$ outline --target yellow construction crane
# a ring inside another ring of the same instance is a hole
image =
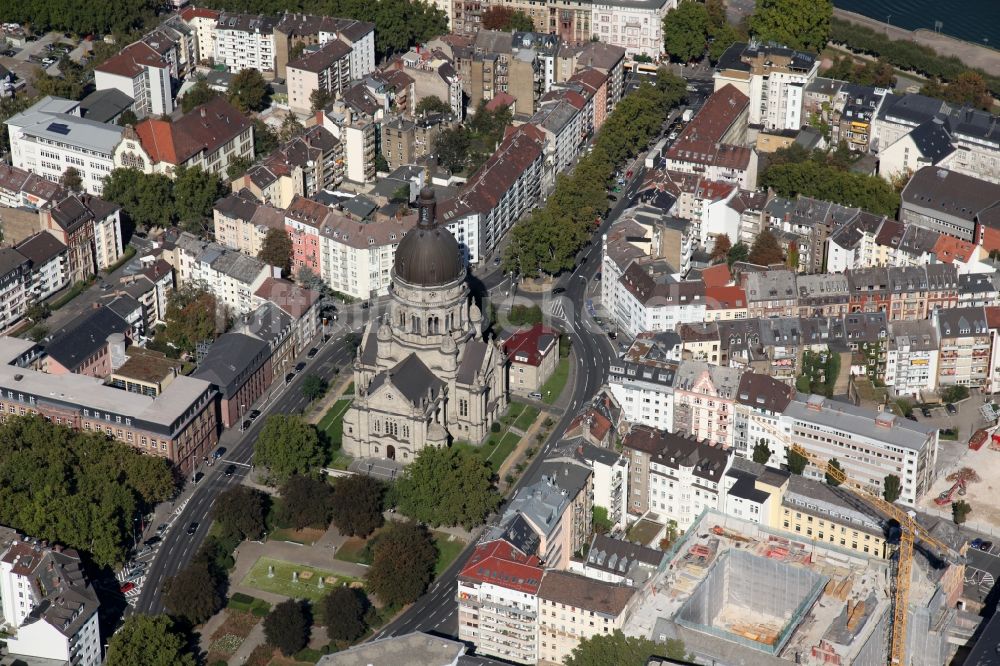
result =
[[[937,550],[942,558],[957,562],[963,558],[962,554],[930,535],[903,509],[874,494],[860,483],[848,477],[842,470],[796,444],[791,444],[790,449],[824,472],[835,482],[853,493],[862,501],[900,524],[900,541],[898,551],[892,603],[892,632],[890,646],[890,665],[895,666],[905,666],[907,612],[911,581],[914,543],[918,540]]]

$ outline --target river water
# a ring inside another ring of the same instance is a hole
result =
[[[891,25],[913,30],[921,28],[934,30],[936,20],[941,22],[940,32],[968,41],[1000,49],[1000,0],[834,0],[834,5],[838,8],[858,13],[883,22],[888,20]]]

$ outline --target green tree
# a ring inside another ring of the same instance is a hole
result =
[[[173,190],[175,211],[178,221],[185,225],[192,225],[200,230],[205,220],[213,217],[213,208],[216,201],[224,195],[226,189],[219,177],[197,166],[191,167],[179,166],[175,172]]]
[[[606,534],[611,531],[613,525],[608,516],[608,510],[604,507],[594,506],[592,510],[592,526],[595,533],[602,534]]]
[[[750,251],[748,259],[751,263],[765,266],[783,263],[785,259],[784,254],[776,238],[772,232],[768,230],[763,230],[755,239]]]
[[[0,97],[0,152],[9,152],[10,146],[8,129],[6,122],[10,117],[25,110],[38,101],[37,97],[31,97],[27,95],[18,95],[16,96]]]
[[[207,80],[204,76],[198,76],[194,85],[189,89],[185,93],[180,99],[182,112],[186,114],[189,113],[199,106],[204,104],[219,96],[218,92],[209,87]]]
[[[682,641],[675,639],[668,639],[665,644],[657,644],[646,638],[630,636],[625,636],[619,629],[610,634],[599,635],[580,641],[565,662],[565,666],[645,666],[651,656],[656,655],[665,656],[673,660],[689,660]]]
[[[167,299],[166,326],[160,335],[168,343],[183,351],[194,352],[198,343],[215,340],[226,328],[225,315],[220,316],[218,303],[214,295],[203,289],[190,286],[185,286],[171,292]]]
[[[694,0],[681,0],[680,4],[666,14],[663,20],[663,36],[664,48],[672,59],[683,62],[688,62],[702,56],[706,49],[710,26],[709,15],[705,5]]]
[[[307,646],[310,632],[311,620],[307,605],[303,600],[289,599],[275,606],[264,620],[263,627],[268,644],[278,648],[285,656],[291,656]]]
[[[331,519],[331,510],[334,488],[324,480],[301,475],[293,474],[281,485],[280,494],[282,499],[280,517],[281,523],[295,529],[302,529],[308,527],[328,527]],[[349,481],[356,477],[346,477],[340,481]]]
[[[293,249],[292,241],[287,231],[281,228],[270,228],[267,233],[258,254],[258,258],[270,265],[281,268],[284,275],[291,274],[291,260]]]
[[[241,156],[239,157],[233,157],[227,166],[226,174],[229,181],[232,181],[243,176],[252,164],[251,158]]]
[[[330,103],[334,101],[334,95],[326,89],[320,88],[316,88],[310,95],[310,100],[311,110],[314,112],[321,110],[327,107]]]
[[[482,459],[462,448],[441,448],[427,447],[421,451],[396,483],[396,496],[400,510],[409,517],[432,526],[460,524],[468,529],[481,525],[489,514],[499,506],[501,497],[492,483],[493,472]]]
[[[503,31],[519,31],[530,32],[534,31],[534,22],[527,14],[505,6],[493,6],[481,13],[481,24],[483,29]]]
[[[268,417],[255,445],[254,465],[267,468],[269,482],[279,484],[293,474],[313,474],[325,460],[325,452],[320,443],[315,427],[295,415],[275,414]]]
[[[753,14],[750,18],[750,28],[754,37],[763,42],[774,42],[796,49],[817,53],[824,48],[830,36],[830,27],[833,11],[833,0],[758,0]]]
[[[363,475],[356,475],[351,477],[340,479],[335,487],[330,503],[330,510],[334,523],[343,535],[366,537],[384,524],[383,515],[385,488],[378,480]]]
[[[352,642],[363,636],[367,629],[365,618],[370,606],[368,599],[362,590],[342,586],[332,589],[320,602],[320,614],[329,638],[336,641],[345,641]]]
[[[715,237],[713,248],[711,255],[711,260],[716,260],[726,258],[732,246],[731,240],[727,234],[720,234]]]
[[[231,79],[227,91],[227,96],[231,104],[245,114],[262,111],[269,103],[270,87],[259,70],[250,68],[241,70]]]
[[[278,132],[278,138],[283,144],[303,134],[306,129],[294,114],[288,113],[283,120],[280,128]]]
[[[957,500],[952,503],[953,519],[956,524],[962,524],[966,522],[968,515],[972,512],[972,507],[964,500]]]
[[[444,130],[435,137],[433,145],[434,151],[441,166],[454,173],[462,172],[466,165],[468,152],[471,142],[468,130],[459,126]]]
[[[325,379],[315,373],[310,373],[304,377],[301,389],[304,397],[311,401],[321,398],[327,391],[328,385]]]
[[[889,474],[885,476],[883,483],[883,498],[888,502],[893,503],[900,497],[902,489],[900,478],[897,475]]]
[[[279,146],[279,138],[277,133],[266,123],[258,118],[253,118],[254,147],[255,157],[267,156],[274,152]]]
[[[42,302],[34,304],[27,309],[25,313],[25,317],[36,323],[40,322],[48,318],[51,314],[51,310],[48,304]]]
[[[137,124],[139,120],[135,113],[130,109],[125,109],[117,119],[116,124],[122,127],[133,126]]]
[[[74,166],[69,166],[63,173],[60,180],[60,184],[67,189],[76,192],[82,191],[83,187],[82,175],[80,173]]]
[[[197,663],[194,655],[189,652],[185,637],[177,631],[172,620],[166,615],[133,614],[126,617],[122,626],[110,639],[105,662],[106,666],[193,666]]]
[[[811,158],[802,162],[778,164],[772,163],[761,175],[761,186],[773,188],[777,195],[792,199],[800,194],[849,206],[863,208],[874,213],[895,216],[901,199],[892,184],[879,177],[850,172],[833,164],[828,164]]]
[[[807,458],[794,450],[790,449],[787,454],[788,467],[788,471],[793,474],[800,475],[802,474],[808,462]]]
[[[196,558],[189,565],[167,580],[164,586],[164,604],[175,615],[185,619],[194,625],[203,623],[223,607],[223,597],[220,591],[219,581],[211,570],[207,562]]]
[[[415,111],[416,115],[440,113],[450,113],[451,109],[450,105],[435,95],[429,95],[424,97],[416,104]]]
[[[842,466],[836,458],[833,458],[828,461],[825,476],[825,480],[828,485],[835,487],[841,485],[841,479],[844,471]]]
[[[762,438],[754,447],[752,457],[753,461],[760,464],[767,464],[770,459],[773,452],[770,448],[765,438]]]
[[[172,223],[175,213],[173,198],[173,180],[162,174],[145,174],[137,169],[119,168],[113,170],[105,180],[102,197],[120,205],[125,213],[136,225],[146,228],[157,226],[168,226]]]
[[[713,64],[717,62],[729,47],[741,39],[737,29],[727,23],[723,23],[717,27],[713,27],[710,31],[710,41],[708,51],[708,55],[710,60]]]
[[[941,399],[946,403],[953,403],[969,398],[969,390],[967,387],[959,385],[951,385],[940,390]]]
[[[265,530],[265,518],[267,510],[267,496],[259,491],[242,485],[237,485],[218,495],[213,506],[213,518],[219,525],[224,537],[231,536],[241,540],[247,539],[256,540],[261,538]]]
[[[748,246],[743,242],[739,241],[729,249],[726,256],[729,267],[738,262],[745,262],[749,260],[750,250]]]
[[[372,552],[372,563],[367,572],[368,589],[386,605],[401,605],[413,602],[424,593],[432,577],[438,554],[427,529],[415,523],[393,523],[381,532]]]

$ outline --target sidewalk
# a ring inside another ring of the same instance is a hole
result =
[[[338,379],[329,389],[326,394],[319,403],[309,407],[309,413],[307,418],[307,422],[315,425],[324,417],[332,405],[338,400],[348,397],[353,398],[353,395],[349,396],[342,395],[344,391],[354,379],[354,373],[352,369],[350,372],[343,371],[338,375]]]
[[[263,626],[263,621],[257,623],[249,633],[235,653],[228,659],[227,663],[231,666],[238,666],[245,664],[250,655],[256,647],[266,642],[265,632]]]
[[[518,445],[511,453],[497,471],[498,479],[498,486],[501,494],[505,494],[509,489],[508,484],[504,481],[504,477],[509,473],[522,458],[526,450],[533,446],[537,449],[540,449],[540,444],[535,441],[535,436],[543,427],[544,421],[551,416],[548,411],[541,411],[532,425],[524,435]]]

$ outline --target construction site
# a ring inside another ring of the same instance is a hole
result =
[[[858,553],[808,539],[800,539],[713,511],[706,511],[671,550],[669,561],[651,593],[635,611],[624,629],[627,634],[647,637],[659,643],[677,637],[704,663],[731,664],[804,664],[885,666],[892,618],[893,570],[889,561],[879,558],[868,559]],[[976,626],[978,619],[955,608],[962,590],[962,566],[933,566],[919,554],[912,569],[907,638],[907,666],[940,666]]]

